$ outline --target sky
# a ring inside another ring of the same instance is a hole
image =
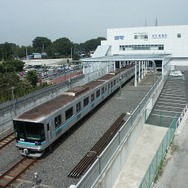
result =
[[[32,41],[37,37],[46,37],[52,41],[64,37],[68,38],[75,43],[81,43],[94,38],[101,37],[106,37],[107,33],[107,29],[114,28],[136,27],[145,26],[145,22],[149,26],[154,26],[156,19],[159,26],[166,25],[188,25],[188,13],[187,15],[188,0],[112,0],[0,0],[0,44],[7,42],[25,46],[32,45]]]

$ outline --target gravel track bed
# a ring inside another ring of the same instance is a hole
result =
[[[0,151],[0,173],[1,173],[5,171],[18,161],[21,157],[19,152],[17,148],[15,146],[15,142],[12,142]]]
[[[133,85],[133,81],[131,81],[119,91],[109,100],[85,122],[72,134],[63,140],[61,144],[51,153],[42,158],[21,177],[25,181],[16,185],[19,187],[33,187],[33,182],[34,172],[37,172],[39,177],[40,182],[40,187],[68,188],[72,184],[76,184],[80,179],[68,178],[67,176],[74,167],[92,147],[107,130],[113,123],[121,113],[126,112],[124,113],[133,111],[148,91],[150,84],[146,84],[141,86],[135,87]],[[2,161],[12,158],[12,156],[18,157],[19,153],[14,146],[9,153],[3,152],[0,156],[0,170],[6,167],[4,164],[2,166]],[[29,182],[31,182],[29,186]]]

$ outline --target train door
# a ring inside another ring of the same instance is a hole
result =
[[[108,83],[108,97],[110,94],[110,83]]]
[[[49,144],[52,138],[51,137],[51,122],[47,124],[47,133]]]

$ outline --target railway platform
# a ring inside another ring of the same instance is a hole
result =
[[[163,139],[165,135],[168,130],[166,124],[172,116],[172,112],[179,116],[179,111],[182,107],[181,108],[181,103],[186,102],[188,85],[187,86],[188,75],[188,71],[184,78],[184,86],[179,83],[179,78],[175,78],[173,83],[171,78],[170,81],[164,88],[153,110],[152,111],[148,121],[146,123],[129,156],[113,186],[113,188],[138,188],[155,155],[157,150]],[[160,187],[168,188],[183,187],[181,188],[187,187],[188,181],[185,177],[188,175],[187,168],[188,163],[187,156],[187,146],[188,136],[187,138],[188,130],[188,110],[184,116],[175,134],[173,143],[169,149],[164,162],[163,170],[162,176],[158,178],[158,181],[152,186],[157,188]],[[163,124],[159,124],[157,116],[156,110],[160,111],[160,113],[163,113],[163,118],[162,120]],[[176,87],[177,89],[171,87],[178,83]],[[164,110],[164,107],[168,108],[168,111]],[[172,102],[169,98],[173,98]],[[163,101],[161,104],[161,99]],[[179,98],[176,97],[179,96]]]
[[[164,136],[167,131],[167,127],[162,127],[146,124],[145,125],[141,134],[134,146],[129,156],[127,161],[124,165],[122,170],[119,175],[113,187],[114,188],[138,188],[154,156],[156,151]],[[167,188],[173,188],[177,187],[186,188],[188,183],[187,177],[188,173],[187,168],[188,163],[187,156],[187,151],[188,145],[187,147],[188,136],[187,138],[188,130],[188,112],[187,112],[181,125],[182,129],[181,133],[175,136],[174,141],[171,148],[170,148],[165,161],[165,166],[162,175],[154,185],[153,187],[156,188],[162,187]]]
[[[114,185],[113,188],[138,188],[151,162],[151,161],[155,154],[164,136],[167,131],[167,127],[162,127],[146,124],[145,125],[140,135],[140,136],[136,142],[127,160]]]

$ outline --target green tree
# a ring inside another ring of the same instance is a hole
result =
[[[83,44],[84,49],[86,54],[90,52],[91,51],[95,51],[97,47],[97,46],[101,44],[101,40],[107,40],[103,37],[99,37],[95,39],[91,39],[87,41]]]
[[[17,88],[16,93],[18,94],[16,95],[23,96],[32,92],[33,91],[33,87],[30,82],[26,79],[25,79],[23,80],[22,80]]]
[[[25,63],[19,60],[7,60],[9,61],[5,61],[2,63],[3,71],[2,73],[10,72],[14,72],[12,71],[17,72],[23,71],[24,64]],[[0,70],[1,72],[1,68]]]
[[[53,42],[52,47],[52,53],[54,57],[70,57],[71,53],[71,48],[73,48],[73,44],[69,39],[64,37],[64,38],[57,39],[57,40]]]
[[[13,97],[12,95],[14,91],[14,99],[15,98],[20,96],[17,96],[15,91],[18,86],[20,81],[18,76],[13,72],[9,73],[3,74],[0,74],[0,101],[3,102],[8,101],[6,100],[11,100]]]
[[[26,59],[27,57],[26,58],[26,53],[27,51],[27,55],[32,54],[34,52],[34,48],[31,46],[22,46],[18,48],[17,51],[18,57],[22,59]]]
[[[13,43],[4,42],[6,43],[0,45],[0,60],[6,60],[4,61],[9,60],[11,60],[16,58],[17,56],[17,49],[20,47]]]
[[[28,73],[26,75],[26,79],[30,82],[33,87],[35,87],[38,82],[38,77],[36,72],[34,71],[28,71]]]
[[[51,44],[52,43],[51,40],[45,37],[36,37],[32,42],[34,50],[35,50],[35,52],[41,53],[46,51],[46,50]]]

